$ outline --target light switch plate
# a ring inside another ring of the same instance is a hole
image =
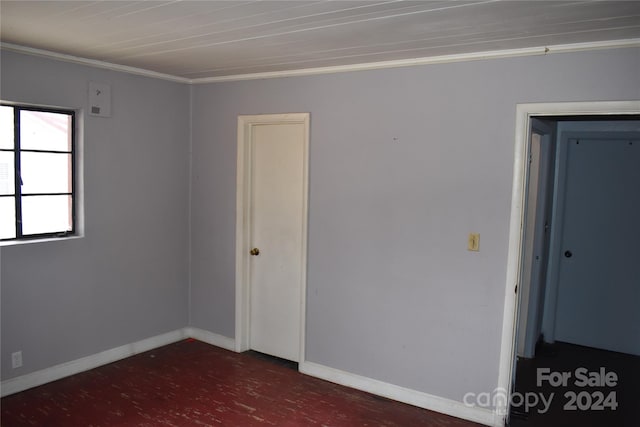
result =
[[[479,233],[470,233],[468,239],[468,250],[471,251],[479,251],[479,247],[480,235]]]

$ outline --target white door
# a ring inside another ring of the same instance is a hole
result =
[[[586,137],[568,139],[564,207],[561,241],[555,335],[555,340],[597,348],[640,355],[640,270],[638,266],[640,252],[640,140]]]
[[[244,198],[246,218],[244,259],[248,270],[246,275],[248,308],[244,307],[248,316],[248,348],[293,361],[300,361],[304,310],[304,293],[306,253],[306,225],[307,181],[306,176],[308,128],[308,121],[287,122],[283,116],[249,116],[257,119],[244,134],[246,191]],[[289,118],[297,115],[285,115]]]
[[[549,252],[549,229],[551,213],[550,204],[553,186],[553,145],[551,139],[553,131],[551,125],[540,120],[532,118],[532,130],[530,142],[529,174],[525,218],[524,250],[522,262],[521,298],[518,324],[518,356],[529,358],[534,357],[536,343],[540,335],[546,275],[546,268]]]
[[[535,254],[534,245],[536,238],[536,232],[540,232],[540,228],[536,229],[536,217],[539,193],[541,145],[542,135],[534,132],[531,135],[529,165],[529,173],[525,219],[524,245],[522,275],[522,283],[520,293],[521,297],[518,326],[518,347],[517,354],[522,357],[533,358],[532,350],[527,348],[527,334],[530,303],[530,296],[532,292],[532,282],[533,270],[538,266],[534,261]]]

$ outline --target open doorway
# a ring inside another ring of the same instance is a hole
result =
[[[600,425],[640,425],[640,420],[634,406],[640,396],[640,389],[635,380],[640,374],[640,279],[636,264],[640,257],[640,249],[636,242],[640,237],[640,114],[585,114],[567,115],[542,114],[529,116],[524,169],[521,245],[518,269],[520,289],[516,297],[514,351],[516,355],[509,422],[511,426]]]
[[[533,358],[536,343],[543,338],[546,343],[553,343],[559,334],[559,340],[608,350],[640,355],[640,341],[625,339],[639,333],[636,319],[627,315],[636,308],[637,288],[629,285],[640,281],[633,266],[637,258],[635,235],[640,198],[635,186],[639,178],[640,150],[638,146],[640,121],[635,115],[619,117],[588,117],[580,116],[545,118],[531,117],[531,135],[529,143],[528,173],[524,222],[524,236],[518,328],[517,355],[526,358]]]

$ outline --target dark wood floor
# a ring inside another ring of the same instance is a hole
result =
[[[3,427],[38,426],[56,427],[173,426],[337,426],[400,426],[404,427],[437,426],[478,426],[473,423],[386,399],[300,374],[293,365],[253,353],[236,354],[195,340],[186,340],[135,356],[48,384],[3,398],[1,402],[1,423]]]
[[[544,413],[544,406],[542,402],[526,411],[524,407],[512,408],[511,427],[564,427],[569,426],[592,427],[640,427],[640,357],[563,343],[556,343],[552,345],[541,345],[536,352],[536,358],[519,360],[517,364],[516,383],[516,392],[522,395],[529,393],[543,393],[547,399],[553,393],[549,410]],[[614,372],[617,377],[616,386],[598,385],[583,385],[582,379],[587,371],[586,377],[594,377],[594,373],[601,377],[602,368],[606,372]],[[554,386],[548,381],[543,381],[540,387],[537,383],[537,370],[541,368],[548,368],[549,372],[570,373],[564,386],[560,381]],[[576,370],[580,368],[586,368],[576,377]],[[574,403],[572,396],[581,396]],[[608,396],[612,397],[607,401]]]

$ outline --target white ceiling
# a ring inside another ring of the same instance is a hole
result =
[[[636,39],[640,37],[640,1],[299,1],[2,1],[0,5],[0,39],[2,43],[40,49],[192,79],[273,72],[407,59],[578,43]]]

